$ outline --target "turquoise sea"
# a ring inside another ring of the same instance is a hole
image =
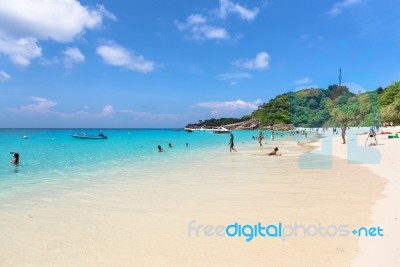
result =
[[[178,162],[184,158],[188,158],[201,154],[206,156],[214,150],[228,152],[229,135],[223,134],[217,134],[207,131],[188,133],[181,129],[101,129],[104,134],[110,138],[106,140],[85,140],[72,138],[70,134],[86,132],[95,135],[99,133],[99,129],[1,129],[0,134],[0,194],[32,186],[39,187],[48,184],[61,184],[67,180],[78,179],[83,175],[91,174],[91,182],[95,182],[97,177],[107,173],[109,176],[113,169],[123,168],[140,169],[150,168],[155,164],[159,166],[165,165],[166,170],[169,162]],[[253,143],[257,146],[257,141],[251,138],[258,135],[259,131],[233,131],[235,138],[235,146],[239,151],[241,146]],[[297,136],[295,140],[286,132],[276,131],[275,140],[297,141],[304,137]],[[11,152],[18,152],[20,156],[20,163],[17,167],[9,163],[12,158]],[[271,135],[271,131],[263,131],[268,141]],[[157,151],[158,144],[164,148],[163,154]],[[168,148],[169,142],[174,147]],[[29,137],[25,140],[23,136]]]

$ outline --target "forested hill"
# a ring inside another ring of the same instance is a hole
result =
[[[332,85],[325,89],[318,88],[306,89],[295,92],[286,93],[278,96],[261,106],[251,114],[252,118],[258,121],[263,125],[286,124],[292,124],[297,127],[322,127],[346,125],[353,126],[367,126],[376,125],[385,121],[389,122],[400,123],[400,82],[396,82],[385,88],[378,88],[377,90],[360,94],[355,94],[349,91],[348,87],[342,86]]]
[[[211,126],[217,126],[241,122],[245,122],[251,119],[259,122],[258,127],[263,128],[270,126],[282,124],[291,124],[297,127],[337,127],[341,125],[356,126],[369,126],[376,125],[386,122],[393,122],[400,125],[400,82],[396,82],[385,88],[378,88],[377,90],[358,94],[351,93],[346,86],[331,85],[327,89],[317,88],[306,89],[295,92],[291,92],[279,95],[268,102],[261,105],[251,115],[247,115],[239,119],[230,118],[212,119],[201,121],[197,124],[189,124],[190,127]]]

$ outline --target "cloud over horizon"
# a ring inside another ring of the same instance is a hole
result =
[[[258,99],[252,102],[249,102],[239,99],[235,101],[227,101],[217,102],[219,101],[211,102],[201,102],[194,105],[193,107],[201,108],[205,109],[209,111],[211,115],[215,115],[228,114],[232,116],[233,115],[234,116],[232,112],[239,112],[237,111],[245,112],[249,112],[254,110],[258,108],[258,106],[262,103],[261,99]]]

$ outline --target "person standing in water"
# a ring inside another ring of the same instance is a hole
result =
[[[232,150],[236,152],[237,152],[234,148],[234,137],[232,133],[230,135],[230,140],[228,144],[230,148],[230,152],[232,152]]]
[[[17,165],[19,164],[19,153],[15,152],[11,152],[9,153],[13,155],[13,158],[11,162],[12,164]]]
[[[258,137],[259,143],[259,145],[262,146],[262,141],[264,138],[264,136],[261,130],[259,133],[259,139]]]

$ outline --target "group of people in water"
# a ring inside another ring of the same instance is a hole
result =
[[[260,130],[258,137],[256,136],[252,136],[252,139],[257,140],[259,141],[259,145],[262,146],[262,141],[266,138],[268,138],[268,135],[265,135],[264,137],[264,133],[261,131]],[[275,136],[276,134],[273,130],[271,133],[271,140],[273,141],[275,140]],[[280,133],[280,137],[283,137],[283,133]]]
[[[231,152],[233,151],[237,152],[237,151],[234,147],[234,136],[231,132],[229,142],[228,144],[230,153]],[[277,147],[275,147],[272,152],[264,155],[271,156],[279,156],[282,154],[278,153],[279,148]],[[262,146],[262,140],[265,138],[261,130],[258,138],[260,146]],[[164,150],[161,145],[158,145],[157,147],[157,151],[159,152],[163,152]],[[173,147],[171,143],[170,144],[169,142],[168,147],[171,148]],[[186,147],[188,147],[190,143],[186,143]]]
[[[232,133],[230,135],[230,140],[228,144],[231,153],[233,151],[237,152],[234,147],[234,137]],[[280,148],[276,147],[269,153],[263,155],[270,156],[281,156],[281,154],[277,152],[280,150],[278,149]],[[258,138],[254,138],[254,136],[253,135],[253,139],[255,139],[259,141],[259,145],[262,146],[262,140],[264,139],[264,135],[262,131],[260,131],[259,134]],[[272,132],[272,140],[274,140],[274,136],[275,136],[274,132]]]
[[[159,152],[163,152],[164,151],[162,147],[160,146],[162,145],[158,145],[157,147],[157,151]],[[171,142],[170,144],[169,142],[168,147],[171,148],[173,147]],[[190,146],[189,145],[189,143],[186,143],[186,147]]]

